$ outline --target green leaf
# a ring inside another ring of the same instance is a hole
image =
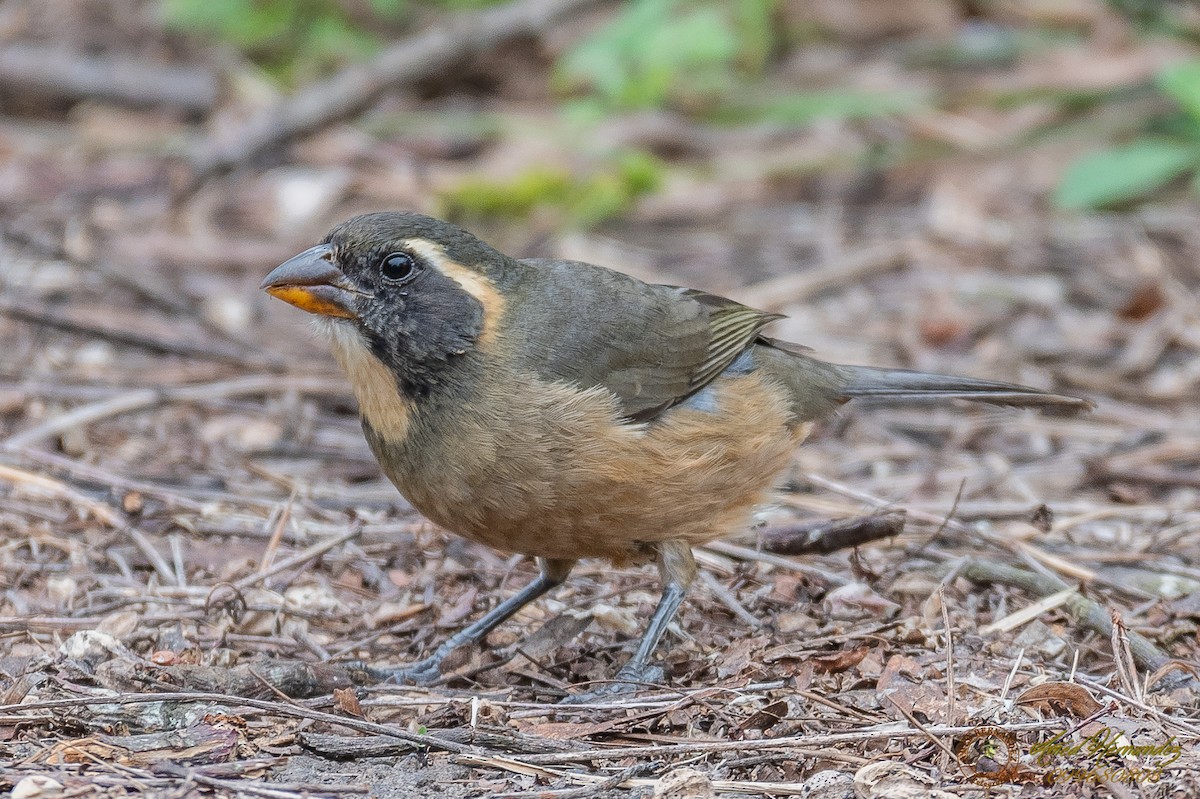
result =
[[[369,55],[379,49],[379,38],[370,25],[356,22],[340,8],[338,0],[161,0],[165,23],[176,29],[218,37],[237,47],[276,78],[293,81],[299,78],[311,78],[328,69]],[[397,19],[404,15],[409,0],[363,0],[368,10],[381,19]]]
[[[770,12],[775,0],[738,0],[734,2],[711,0],[632,0],[624,5],[613,19],[564,55],[559,64],[560,83],[589,89],[610,108],[626,109],[656,107],[708,98],[734,85],[731,77],[737,68],[760,68],[771,48]]]
[[[1103,208],[1141,198],[1200,165],[1200,151],[1197,147],[1164,140],[1142,139],[1123,147],[1091,154],[1079,159],[1067,170],[1054,196],[1054,202],[1060,207],[1070,209]]]
[[[535,212],[547,212],[566,222],[587,228],[622,213],[640,197],[656,190],[662,182],[665,167],[658,159],[644,152],[632,151],[617,154],[611,162],[587,175],[575,175],[564,169],[552,167],[535,167],[509,180],[499,181],[477,178],[464,181],[440,196],[439,211],[448,218],[463,221],[475,218],[520,219]]]
[[[406,9],[406,0],[369,0],[369,4],[373,12],[381,18],[394,20],[402,17]]]
[[[1157,82],[1160,89],[1171,97],[1193,119],[1200,120],[1200,61],[1191,61],[1164,68],[1157,76]]]
[[[781,96],[768,96],[759,101],[742,102],[723,109],[714,116],[721,122],[767,121],[790,125],[804,125],[818,119],[833,118],[850,119],[871,118],[911,112],[926,106],[929,100],[919,92],[907,91],[869,92],[845,89],[804,92]]]
[[[777,4],[776,0],[739,0],[734,7],[734,20],[741,43],[739,57],[740,62],[753,73],[759,73],[765,68],[775,41],[775,31],[774,16]]]

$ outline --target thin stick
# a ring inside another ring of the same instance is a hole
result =
[[[538,794],[539,799],[595,799],[606,792],[619,787],[633,779],[642,777],[661,766],[653,762],[646,762],[633,765],[607,778],[602,779],[598,782],[578,788],[555,791],[545,791]],[[499,794],[497,799],[517,799],[528,796],[527,792]]]
[[[977,560],[964,565],[961,575],[972,582],[989,584],[994,583],[1016,587],[1040,598],[1068,590],[1069,586],[1052,575],[1043,575],[1005,565]],[[1079,594],[1067,596],[1063,605],[1077,623],[1107,638],[1113,635],[1113,624],[1111,616],[1098,603]],[[1148,639],[1134,631],[1128,631],[1130,649],[1137,664],[1149,671],[1156,671],[1172,659]]]
[[[1010,690],[1013,682],[1017,674],[1024,656],[1025,649],[1021,648],[1018,653],[1002,687],[1000,694],[1000,700],[1004,701]],[[1078,654],[1078,650],[1076,650],[1076,659]],[[1073,681],[1074,672],[1072,672],[1072,679]]]
[[[248,368],[264,368],[262,356],[185,341],[168,341],[117,327],[108,327],[74,319],[47,308],[33,306],[28,302],[20,302],[10,299],[0,298],[0,314],[17,320],[139,348],[154,352],[196,358]]]
[[[1200,739],[1200,727],[1165,713],[1159,709],[1141,702],[1132,697],[1120,693],[1102,684],[1084,677],[1079,677],[1077,681],[1086,687],[1113,698],[1120,700],[1133,707],[1152,716],[1162,724],[1172,726],[1185,732],[1197,739]]]
[[[260,567],[260,572],[265,572],[271,568],[292,514],[292,508],[298,493],[297,489],[293,487],[288,499],[279,509],[273,520],[272,531],[267,543]]]
[[[154,570],[165,583],[177,583],[177,579],[170,566],[165,559],[154,547],[147,537],[134,527],[128,527],[125,532],[147,559]]]
[[[896,709],[900,713],[932,743],[946,754],[958,764],[960,761],[951,748],[930,731],[929,727],[920,723],[913,713],[902,706],[894,696],[889,694],[886,697]]]
[[[979,632],[983,635],[988,635],[995,632],[1009,632],[1064,604],[1079,592],[1076,588],[1070,587],[1066,589],[1046,596],[1025,607],[1013,612],[1002,618],[980,627]]]
[[[26,448],[15,454],[4,454],[0,446],[0,460],[25,460],[32,461],[55,470],[61,470],[86,481],[96,482],[115,489],[136,492],[160,499],[170,508],[200,511],[204,509],[203,503],[178,494],[161,485],[130,479],[124,477],[91,465],[42,450]]]
[[[91,499],[61,481],[2,464],[0,464],[0,480],[7,480],[13,483],[26,485],[45,493],[84,507],[101,522],[115,528],[123,528],[127,523],[124,514],[108,505]]]
[[[699,574],[700,580],[717,599],[741,621],[749,627],[756,630],[762,628],[762,622],[751,613],[738,601],[737,597],[708,571],[701,570]]]
[[[461,754],[483,754],[475,747],[442,739],[435,734],[417,734],[399,727],[374,723],[348,716],[342,716],[311,709],[304,706],[218,693],[159,692],[139,694],[101,695],[48,701],[0,705],[0,717],[18,713],[17,719],[28,722],[31,717],[23,714],[36,710],[57,710],[107,704],[146,704],[160,702],[201,702],[254,708],[268,713],[309,719],[368,733],[380,735],[406,742],[419,749],[435,749]]]
[[[787,305],[807,299],[825,291],[854,284],[866,279],[903,266],[912,258],[914,243],[910,241],[898,241],[869,247],[843,255],[835,261],[801,273],[786,275],[757,283],[738,291],[735,298],[749,306],[766,310],[779,310]]]
[[[1137,668],[1130,650],[1130,643],[1126,626],[1122,615],[1118,609],[1110,608],[1110,617],[1112,622],[1111,645],[1120,683],[1124,691],[1139,702],[1144,702],[1144,696],[1141,690],[1141,684],[1137,676]]]
[[[575,752],[525,756],[525,762],[538,765],[565,764],[601,760],[643,757],[662,757],[713,753],[726,751],[776,749],[788,750],[794,747],[814,748],[851,743],[902,738],[963,735],[977,730],[978,726],[931,725],[922,730],[886,724],[869,730],[767,739],[736,741],[719,741],[634,747],[593,748]],[[1058,720],[1047,721],[1000,725],[1003,729],[1017,732],[1062,728]]]
[[[324,378],[300,377],[287,378],[276,375],[254,375],[225,381],[160,389],[147,388],[135,390],[118,396],[81,406],[10,437],[2,445],[5,450],[21,449],[75,427],[169,402],[197,402],[291,391],[310,394],[346,395],[348,391],[345,383]]]
[[[945,582],[941,582],[937,588],[945,632],[947,689],[947,720],[951,723],[955,722],[956,712],[956,691],[954,671],[955,667],[953,649],[953,632],[949,614],[949,610],[945,600]]]
[[[766,563],[777,567],[807,575],[822,582],[837,586],[847,585],[849,580],[828,570],[822,569],[799,562],[783,556],[779,556],[738,545],[725,541],[713,541],[703,546],[706,549],[742,560]]]
[[[326,552],[359,536],[362,530],[362,523],[355,523],[349,531],[341,535],[323,542],[318,543],[280,562],[268,570],[255,573],[233,583],[233,587],[240,591],[260,583],[273,576],[289,569],[303,564],[318,557]]]

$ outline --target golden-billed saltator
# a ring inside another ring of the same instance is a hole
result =
[[[654,558],[662,573],[664,593],[635,654],[618,675],[617,687],[659,676],[649,659],[697,572],[691,548],[739,530],[787,465],[814,423],[854,397],[964,399],[1023,406],[1089,407],[1085,400],[995,381],[822,362],[761,332],[776,316],[703,291],[648,283],[602,267],[574,261],[511,258],[448,222],[412,213],[373,213],[340,224],[319,244],[274,269],[261,286],[274,296],[320,316],[322,330],[357,394],[366,440],[384,472],[416,509],[445,529],[498,549],[535,556],[542,570],[538,579],[444,643],[426,660],[386,672],[397,679],[428,681],[440,676],[440,663],[454,648],[478,640],[524,605],[562,582],[579,558],[603,558],[620,563]]]

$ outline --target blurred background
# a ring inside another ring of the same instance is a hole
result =
[[[254,291],[259,274],[356,211],[414,209],[455,220],[515,255],[554,255],[600,262],[650,279],[679,280],[781,309],[805,309],[779,331],[837,358],[912,362],[1000,357],[1016,338],[1041,357],[1066,346],[1088,353],[1059,365],[1079,387],[1112,390],[1111,381],[1088,368],[1128,323],[1151,320],[1173,294],[1196,286],[1194,214],[1200,177],[1200,11],[1192,4],[1117,0],[635,0],[631,2],[439,0],[8,0],[0,9],[0,213],[6,301],[27,313],[27,302],[109,303],[114,282],[143,295],[130,324],[151,326],[165,309],[174,335],[217,336],[205,346],[263,345],[265,299]],[[6,327],[22,344],[0,357],[6,372],[59,368],[33,356],[29,327]],[[1181,395],[1197,378],[1195,366],[1160,375],[1150,390]]]
[[[1123,0],[5,0],[0,5],[0,597],[6,657],[30,658],[81,625],[138,612],[125,638],[142,651],[217,648],[321,660],[350,656],[394,662],[419,654],[533,573],[529,566],[435,532],[382,479],[361,438],[349,389],[300,313],[256,290],[265,272],[356,212],[406,208],[452,219],[512,255],[591,260],[650,280],[696,286],[790,315],[770,331],[830,359],[1004,378],[1095,398],[1099,410],[1077,420],[992,409],[874,409],[851,405],[801,449],[773,525],[851,517],[889,506],[910,511],[906,534],[796,571],[734,550],[705,549],[701,560],[728,593],[698,592],[672,654],[674,679],[707,684],[760,669],[756,648],[718,665],[709,657],[745,635],[748,615],[767,624],[755,647],[827,635],[892,614],[941,623],[923,604],[958,557],[992,557],[1095,586],[1174,656],[1195,659],[1200,518],[1200,11],[1194,3]],[[653,572],[586,564],[563,591],[517,618],[517,630],[556,609],[608,607],[593,630],[535,668],[472,677],[525,690],[611,675],[617,649],[653,605]],[[1080,632],[1064,617],[959,656],[1002,684],[1016,650],[1016,679],[1073,669],[1074,642],[1087,639],[1080,668],[1108,669],[1108,635]],[[894,713],[874,696],[886,653],[913,640],[878,631],[871,656],[818,679],[864,689],[853,722]],[[961,580],[948,591],[955,623],[968,630],[1005,612],[1005,591],[972,594]],[[250,599],[270,617],[214,616],[208,592],[222,580],[263,589]],[[816,604],[845,582],[868,585],[872,602]],[[323,539],[332,551],[277,574],[271,565]]]

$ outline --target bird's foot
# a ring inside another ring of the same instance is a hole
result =
[[[642,689],[660,686],[665,678],[665,672],[661,666],[650,664],[633,665],[628,664],[619,670],[613,681],[583,693],[570,695],[558,703],[565,705],[582,705],[606,702],[635,693]]]
[[[440,668],[441,658],[431,657],[412,664],[390,667],[370,667],[367,672],[374,678],[382,682],[416,685],[430,685],[440,681],[443,676]]]

